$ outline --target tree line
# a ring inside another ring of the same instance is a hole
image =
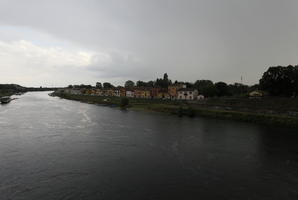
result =
[[[154,81],[142,81],[140,80],[135,82],[131,80],[127,80],[124,85],[125,88],[142,87],[151,87],[168,88],[168,86],[175,84],[185,84],[189,88],[197,89],[199,93],[207,97],[237,96],[243,96],[247,95],[250,91],[261,90],[266,92],[272,96],[279,96],[296,97],[298,93],[298,66],[290,65],[286,67],[280,66],[270,67],[263,75],[258,84],[251,86],[240,83],[228,84],[222,81],[218,82],[214,82],[210,80],[198,80],[193,83],[189,82],[174,81],[170,80],[166,72],[162,78],[158,78]],[[101,83],[97,82],[95,88],[102,88],[106,89],[110,88],[114,88],[115,86],[108,82]],[[71,85],[68,87],[83,88],[92,88],[92,85],[85,85]]]
[[[157,78],[154,82],[153,80],[149,81],[142,81],[140,80],[135,82],[131,80],[127,80],[124,85],[125,88],[143,87],[147,88],[156,87],[165,89],[174,84],[185,84],[187,88],[191,88],[196,89],[203,95],[207,97],[224,96],[242,95],[247,93],[255,88],[250,86],[238,83],[232,84],[227,84],[224,82],[218,82],[214,83],[210,80],[198,80],[194,83],[190,82],[182,82],[177,80],[173,82],[169,78],[167,73],[165,73],[162,78]],[[115,86],[108,82],[100,83],[102,82],[97,82],[95,87],[100,89],[104,89],[115,88]],[[82,85],[69,85],[68,88],[92,88],[94,86],[81,84]]]

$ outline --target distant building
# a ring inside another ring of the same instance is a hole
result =
[[[198,95],[197,98],[197,100],[204,100],[205,99],[204,95]]]
[[[120,93],[120,97],[125,97],[126,95],[126,89],[123,87],[119,87]]]
[[[151,98],[156,99],[154,98],[158,98],[158,94],[161,89],[162,88],[156,87],[150,89],[150,94]]]
[[[113,96],[120,97],[121,92],[120,88],[115,88],[114,91]]]
[[[161,88],[158,92],[157,98],[162,99],[170,99],[170,94],[169,96],[168,89],[166,88]]]
[[[137,98],[145,98],[147,99],[151,97],[150,90],[146,88],[135,88],[134,91],[134,97]]]
[[[107,92],[108,96],[114,96],[115,92],[114,94],[114,88],[111,88],[107,89]]]
[[[84,89],[84,92],[82,92],[86,95],[95,95],[96,92],[95,89]]]
[[[262,91],[256,90],[254,91],[253,91],[249,93],[249,97],[254,98],[264,97],[262,96],[264,95]]]
[[[102,89],[95,89],[95,95],[98,96],[102,96]]]
[[[97,89],[93,88],[94,89],[90,89],[91,96],[92,95],[94,96],[97,95]]]
[[[131,98],[135,97],[134,96],[134,90],[129,89],[127,90],[126,91],[126,97]]]
[[[168,86],[168,91],[170,98],[170,99],[175,100],[173,99],[177,99],[178,94],[178,90],[182,88],[186,88],[186,85],[184,84],[175,84]]]
[[[194,89],[190,88],[182,88],[178,90],[178,100],[196,100],[198,95],[198,91]]]
[[[101,89],[101,95],[99,96],[108,96],[108,93],[106,89]]]
[[[102,89],[101,93],[102,91],[102,94],[101,96],[114,96],[114,89],[110,88],[106,89]]]

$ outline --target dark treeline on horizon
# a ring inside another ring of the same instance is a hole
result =
[[[174,82],[169,78],[166,72],[162,78],[158,78],[154,81],[147,81],[147,82],[139,80],[140,81],[135,82],[131,80],[126,81],[124,85],[125,88],[130,88],[139,87],[150,88],[155,87],[167,89],[169,86],[177,84],[185,84],[187,88],[197,89],[201,95],[202,94],[207,97],[224,96],[234,96],[239,95],[246,94],[251,91],[258,89],[258,85],[251,86],[245,85],[240,83],[228,84],[224,82],[218,82],[214,83],[213,81],[209,80],[198,80],[193,83],[192,82],[174,81]],[[80,85],[69,85],[68,88],[94,88],[92,87],[108,89],[111,88],[117,87],[108,82],[100,83],[102,82],[97,82],[95,86],[82,84]],[[117,86],[120,87],[122,86]]]
[[[259,84],[261,89],[268,92],[271,96],[277,96],[296,97],[298,93],[298,65],[294,66],[290,65],[286,67],[281,66],[271,67],[264,73],[262,79],[261,77],[260,82]]]
[[[173,81],[169,78],[167,73],[164,74],[163,78],[158,78],[154,81],[142,81],[140,80],[136,82],[129,80],[125,82],[124,87],[128,88],[139,87],[151,87],[168,88],[168,86],[175,84],[185,84],[189,88],[193,88],[198,90],[200,94],[202,94],[207,97],[211,97],[234,96],[241,96],[253,91],[261,90],[272,96],[277,96],[296,97],[298,93],[298,66],[290,65],[286,67],[280,66],[270,67],[263,75],[258,84],[253,85],[251,86],[240,83],[228,84],[222,81],[218,82],[214,82],[210,80],[198,80],[193,83],[191,82]],[[114,88],[115,86],[108,82],[101,83],[97,82],[95,86],[97,88]],[[83,85],[71,85],[67,87],[84,88],[91,88],[94,86],[88,85],[81,84]]]
[[[24,93],[24,92],[37,91],[49,91],[57,89],[57,88],[38,87],[24,87],[17,84],[0,84],[0,96],[11,95],[19,92]]]

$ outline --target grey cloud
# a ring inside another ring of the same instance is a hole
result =
[[[115,79],[116,78],[121,80],[122,78],[122,82],[129,79],[132,80],[146,80],[151,78],[153,77],[148,76],[148,72],[150,72],[150,67],[140,68],[146,66],[146,64],[142,63],[141,59],[132,54],[128,54],[124,55],[120,52],[110,52],[109,55],[110,59],[109,57],[110,62],[105,63],[97,62],[93,62],[92,65],[87,66],[87,70],[89,70],[93,72],[95,77],[99,79],[103,78],[107,79],[111,78]],[[95,54],[95,56],[94,60],[100,60],[102,59],[97,59]]]
[[[149,0],[88,0],[58,0],[44,1],[34,0],[20,1],[14,0],[8,1],[0,0],[0,25],[22,26],[34,30],[50,34],[54,37],[73,43],[85,49],[92,51],[104,52],[110,55],[113,61],[105,65],[94,63],[86,68],[93,78],[118,79],[153,79],[167,71],[172,79],[195,81],[197,79],[210,79],[217,81],[237,82],[242,75],[248,84],[256,83],[264,70],[271,65],[277,65],[298,64],[298,42],[297,38],[298,32],[298,15],[295,9],[298,5],[298,1],[290,0],[249,0]],[[136,62],[125,58],[128,52],[140,60]],[[74,81],[79,75],[72,74]]]

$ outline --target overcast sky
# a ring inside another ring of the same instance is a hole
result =
[[[63,86],[82,83],[94,85],[96,81],[108,81],[114,84],[122,84],[127,80],[151,80],[161,76],[166,72],[172,80],[193,81],[200,79],[210,79],[214,81],[224,81],[229,83],[240,82],[241,75],[245,84],[252,84],[257,83],[262,74],[269,66],[294,64],[298,64],[298,0],[292,0],[25,0],[0,0],[0,83],[16,83],[26,86]]]

